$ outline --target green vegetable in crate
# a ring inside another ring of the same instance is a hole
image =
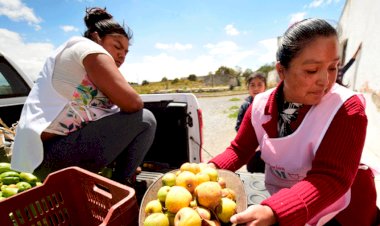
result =
[[[0,164],[0,174],[4,172],[11,171],[11,165],[10,163],[2,162]]]
[[[12,171],[6,171],[8,172],[4,172],[0,174],[0,180],[6,177],[20,177],[20,174],[18,172]]]
[[[7,171],[9,172],[4,172],[0,174],[0,182],[3,182],[1,183],[7,185],[11,184],[15,184],[19,182],[20,181],[20,177],[19,173],[18,173],[14,171]]]
[[[31,173],[23,172],[22,171],[19,175],[22,181],[23,181],[27,182],[33,186],[37,185],[36,184],[39,180],[36,176]]]
[[[2,183],[5,185],[17,184],[20,180],[20,177],[12,176],[8,176],[10,177],[5,177],[1,179]]]
[[[5,187],[3,187],[2,190],[2,197],[5,197],[6,198],[14,195],[18,193],[18,189],[17,187],[7,186]]]
[[[20,182],[19,182],[16,184],[18,189],[18,192],[21,192],[29,189],[32,188],[32,185],[27,182],[23,181],[22,181]]]

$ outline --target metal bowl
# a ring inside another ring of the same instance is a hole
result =
[[[220,169],[218,169],[218,175],[224,179],[226,183],[226,187],[235,190],[236,196],[237,212],[241,212],[247,208],[247,199],[243,183],[237,174],[231,171]],[[157,194],[158,190],[162,187],[162,176],[151,184],[144,196],[141,203],[140,207],[139,220],[139,225],[142,226],[146,216],[145,212],[145,208],[148,202],[152,200],[157,199]],[[170,172],[176,173],[179,170],[175,170]]]

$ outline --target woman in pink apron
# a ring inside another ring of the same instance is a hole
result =
[[[225,151],[209,161],[215,167],[237,171],[255,153],[251,151],[259,147],[262,152],[261,156],[265,163],[265,184],[271,196],[259,205],[253,205],[243,212],[235,215],[230,219],[234,223],[249,223],[256,226],[277,224],[281,225],[374,225],[376,220],[376,194],[373,175],[367,166],[362,165],[360,161],[366,135],[367,119],[365,112],[365,101],[363,96],[335,83],[339,64],[339,45],[337,32],[329,23],[320,19],[306,19],[291,26],[283,36],[277,54],[276,69],[282,81],[277,87],[257,95],[246,114],[236,137]],[[369,197],[353,206],[351,201],[364,192]]]

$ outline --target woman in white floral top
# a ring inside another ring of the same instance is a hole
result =
[[[131,31],[113,20],[111,15],[104,9],[98,8],[88,8],[84,19],[87,29],[83,37],[73,37],[60,47],[56,51],[52,56],[48,58],[26,102],[21,116],[13,150],[12,163],[12,168],[20,171],[33,172],[43,179],[51,172],[70,166],[77,166],[96,172],[111,164],[115,169],[111,178],[122,183],[127,183],[134,175],[137,168],[142,162],[153,141],[156,127],[156,120],[151,112],[143,108],[143,103],[137,92],[132,88],[118,69],[122,64],[128,51],[132,36]]]

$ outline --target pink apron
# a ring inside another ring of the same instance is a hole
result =
[[[325,95],[320,103],[312,107],[307,114],[298,129],[292,134],[285,137],[277,138],[269,138],[265,131],[261,125],[270,119],[270,115],[263,115],[264,109],[269,97],[271,91],[268,91],[255,98],[252,107],[252,123],[258,139],[262,153],[261,155],[266,164],[265,173],[265,179],[266,187],[272,195],[283,188],[289,188],[306,177],[306,173],[311,169],[313,159],[318,148],[330,124],[336,113],[345,101],[355,93],[338,85],[334,85],[330,92]],[[334,203],[323,210],[309,221],[307,225],[322,225],[330,220],[343,209],[347,207],[350,201],[350,190]]]

